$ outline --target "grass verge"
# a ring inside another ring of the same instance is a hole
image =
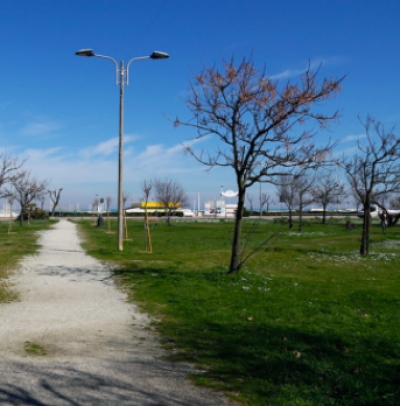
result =
[[[26,255],[35,253],[39,247],[37,243],[38,235],[37,231],[48,229],[55,221],[41,220],[31,220],[31,224],[25,224],[21,227],[15,223],[12,228],[12,232],[8,234],[8,222],[4,221],[0,221],[0,298],[0,302],[9,301],[15,299],[15,293],[8,288],[7,279],[8,275],[17,265],[20,260]]]
[[[144,310],[157,316],[157,325],[172,360],[190,362],[205,372],[191,376],[196,383],[223,391],[244,405],[400,405],[400,332],[399,291],[400,227],[391,228],[386,235],[382,235],[378,224],[373,225],[371,235],[371,255],[365,259],[358,255],[360,232],[345,232],[344,221],[340,224],[321,225],[307,222],[301,234],[280,224],[264,222],[248,240],[255,245],[271,232],[279,233],[267,250],[251,261],[236,275],[226,275],[233,224],[182,223],[172,228],[162,223],[152,229],[154,254],[144,253],[144,232],[142,222],[129,222],[129,239],[123,252],[116,251],[116,234],[107,234],[105,229],[96,228],[89,222],[80,222],[87,238],[85,244],[88,253],[99,259],[116,263],[118,267],[116,274],[130,290],[133,300]]]

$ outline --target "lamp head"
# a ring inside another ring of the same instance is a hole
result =
[[[94,54],[92,49],[82,49],[78,51],[75,54],[78,56],[85,56],[89,57],[94,56],[96,55]]]
[[[158,51],[154,51],[150,56],[151,59],[164,59],[169,58],[169,55],[167,53]]]

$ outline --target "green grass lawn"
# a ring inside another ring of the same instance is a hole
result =
[[[37,232],[41,230],[48,229],[55,221],[43,220],[31,220],[31,224],[24,223],[24,227],[20,227],[18,223],[14,222],[9,234],[9,226],[7,221],[0,221],[0,302],[12,300],[15,298],[15,294],[7,286],[7,277],[15,268],[22,257],[26,255],[35,253],[39,247],[37,244],[38,234]]]
[[[130,289],[131,297],[143,310],[156,316],[158,321],[155,325],[161,335],[172,360],[191,362],[204,372],[191,377],[196,383],[224,391],[242,405],[400,405],[400,313],[399,306],[400,276],[400,227],[388,229],[387,235],[382,235],[378,224],[373,225],[371,235],[371,254],[367,259],[359,256],[360,225],[356,232],[345,231],[345,219],[333,224],[306,224],[302,233],[288,229],[286,225],[270,222],[260,225],[248,244],[255,244],[274,232],[278,233],[266,251],[252,260],[236,275],[227,275],[233,223],[182,223],[169,227],[163,223],[152,229],[154,254],[144,253],[144,225],[136,221],[128,222],[130,241],[125,241],[125,252],[116,252],[116,234],[106,233],[106,229],[95,228],[90,221],[80,223],[87,237],[85,247],[92,256],[118,264],[117,277]]]

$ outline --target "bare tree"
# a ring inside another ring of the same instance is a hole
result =
[[[178,208],[188,204],[188,198],[185,193],[183,188],[177,181],[170,179],[161,180],[156,178],[153,183],[154,186],[156,199],[161,203],[167,212],[167,219],[168,225],[171,225],[170,219],[172,211]]]
[[[11,231],[13,218],[13,208],[15,197],[13,193],[12,195],[8,195],[6,199],[7,201],[7,203],[10,209],[10,213],[8,229],[8,233],[12,232]]]
[[[1,155],[0,156],[0,190],[3,185],[9,182],[13,179],[13,173],[21,168],[25,161],[26,160],[20,160],[16,157],[11,157],[6,153]]]
[[[58,193],[55,189],[54,191],[48,190],[48,193],[52,202],[51,215],[51,217],[54,217],[54,215],[56,208],[58,205],[63,188],[58,189]]]
[[[248,203],[249,201],[250,211],[250,216],[252,216],[253,210],[253,196],[250,194],[248,194],[247,197]]]
[[[279,202],[284,204],[288,210],[289,217],[288,221],[289,225],[289,229],[293,227],[293,209],[294,211],[298,202],[297,194],[294,187],[293,188],[292,177],[288,174],[278,176],[278,183],[276,184],[277,190],[277,195],[279,199]]]
[[[45,195],[44,195],[40,197],[39,196],[38,200],[40,203],[40,210],[43,211],[44,211],[45,197]]]
[[[20,225],[23,226],[23,216],[27,213],[29,206],[34,200],[38,199],[45,194],[48,183],[46,180],[40,181],[33,177],[29,171],[24,171],[13,174],[10,182],[12,186],[12,190],[11,188],[6,189],[6,196],[14,196],[15,200],[19,203],[21,208],[20,219]]]
[[[123,195],[123,206],[125,210],[126,204],[128,201],[130,197],[130,194],[126,192],[124,192]]]
[[[315,176],[309,174],[304,171],[300,171],[295,174],[293,180],[295,192],[297,194],[299,215],[299,231],[302,232],[303,222],[303,209],[314,201],[314,198],[310,195],[310,191],[313,186],[315,182]]]
[[[291,170],[285,175],[281,175],[278,179],[277,189],[280,202],[284,203],[288,209],[289,213],[289,228],[293,228],[293,210],[298,208],[299,214],[299,231],[302,231],[303,221],[302,215],[303,213],[303,208],[308,205],[313,201],[313,198],[309,196],[310,190],[315,181],[314,176],[306,174],[306,172],[301,170]]]
[[[367,116],[365,123],[360,120],[364,127],[366,135],[366,142],[357,141],[358,151],[352,158],[345,161],[344,168],[351,187],[362,203],[364,211],[360,255],[369,255],[370,217],[370,206],[373,200],[382,195],[400,190],[400,138],[394,134],[394,129],[387,131],[381,122]]]
[[[147,181],[145,180],[142,185],[142,190],[144,194],[145,208],[145,219],[146,241],[146,250],[148,250],[151,254],[152,252],[152,244],[150,230],[148,218],[148,209],[147,211],[148,202],[151,191],[153,187],[153,185],[152,181]]]
[[[333,178],[332,174],[325,174],[321,173],[315,185],[312,189],[311,192],[315,202],[322,205],[323,213],[322,224],[326,224],[326,212],[328,205],[333,203],[338,202],[341,197],[344,196],[344,185],[337,180]]]
[[[267,193],[263,193],[261,194],[260,203],[260,218],[263,212],[263,208],[265,204],[267,205],[266,209],[268,214],[269,210],[269,204],[273,203],[273,202],[270,195],[265,194]]]
[[[334,145],[329,141],[322,147],[317,147],[313,140],[313,130],[293,131],[298,125],[303,125],[308,121],[312,121],[325,128],[331,120],[338,117],[337,111],[331,115],[313,111],[313,105],[329,99],[338,92],[342,79],[326,79],[319,85],[316,79],[318,71],[314,72],[309,68],[304,73],[300,84],[285,83],[282,87],[278,82],[268,77],[264,71],[258,72],[251,58],[244,58],[237,67],[233,58],[229,61],[224,61],[223,69],[219,70],[214,66],[210,68],[205,67],[201,73],[194,77],[187,103],[188,107],[192,114],[192,119],[182,122],[177,118],[174,124],[197,128],[197,138],[215,135],[217,148],[215,152],[196,151],[194,145],[187,144],[185,148],[197,161],[211,168],[216,166],[231,167],[235,172],[238,189],[238,202],[229,273],[237,272],[244,263],[239,254],[241,232],[246,190],[258,182],[270,182],[274,176],[285,173],[285,167],[302,166],[303,168],[323,161]]]

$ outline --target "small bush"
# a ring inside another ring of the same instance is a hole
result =
[[[24,220],[28,220],[28,218],[36,220],[40,220],[49,219],[49,214],[47,211],[39,209],[40,208],[35,208],[29,213],[25,211],[23,214],[23,218]],[[20,215],[16,218],[19,220],[21,215]]]

